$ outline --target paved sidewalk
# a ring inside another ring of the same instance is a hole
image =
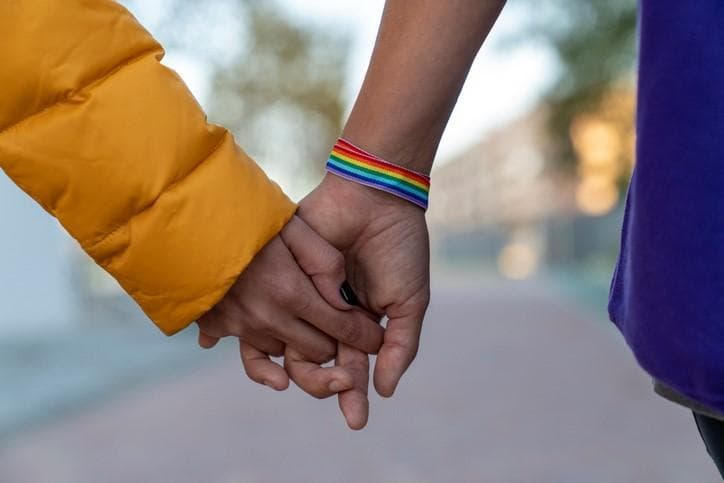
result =
[[[198,366],[205,354],[196,345],[194,331],[186,331],[172,338],[166,337],[145,318],[138,317],[127,321],[124,325],[79,326],[70,331],[60,331],[26,335],[0,337],[0,442],[32,426],[41,425],[72,412],[82,411],[88,406],[154,380],[163,380],[170,373],[182,372],[191,367]]]
[[[625,483],[704,483],[720,481],[700,442],[690,413],[654,396],[647,377],[638,369],[616,332],[601,320],[593,320],[538,283],[519,284],[486,280],[438,280],[419,358],[392,400],[373,399],[371,425],[359,434],[346,430],[334,400],[314,401],[295,390],[279,395],[245,381],[232,343],[225,344],[226,356],[217,364],[209,364],[168,378],[5,441],[0,448],[0,481],[16,483],[213,482],[223,483],[356,482]]]

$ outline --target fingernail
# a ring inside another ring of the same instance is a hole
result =
[[[274,388],[270,381],[266,380],[264,380],[263,383],[265,385],[273,389],[274,389]]]
[[[349,283],[345,281],[340,288],[340,293],[345,302],[350,305],[359,305],[359,301],[357,297]]]
[[[331,392],[337,393],[342,391],[346,388],[344,384],[341,382],[337,380],[332,380],[334,381],[331,381],[328,387]]]

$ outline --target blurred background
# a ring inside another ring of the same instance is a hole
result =
[[[1,482],[340,482],[612,482],[718,482],[688,412],[654,396],[649,382],[606,317],[606,296],[618,246],[626,183],[633,167],[636,37],[636,0],[581,1],[577,0],[511,0],[474,65],[439,151],[428,217],[433,243],[433,298],[420,356],[391,401],[373,397],[370,426],[361,433],[348,432],[333,400],[313,401],[294,388],[280,396],[245,380],[233,340],[208,353],[196,348],[194,328],[170,339],[159,334],[110,278],[92,264],[60,227],[6,178],[0,176],[0,472]],[[321,179],[325,160],[360,87],[385,1],[317,0],[124,0],[125,4],[167,48],[165,63],[180,73],[213,121],[230,127],[241,144],[288,193],[299,199]]]

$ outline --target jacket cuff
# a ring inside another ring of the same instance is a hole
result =
[[[89,254],[114,277],[164,333],[171,335],[183,329],[214,306],[226,293],[241,273],[265,244],[279,232],[295,213],[296,207],[283,193],[236,145],[228,133],[214,152],[181,181],[163,192],[151,207],[135,216],[94,246],[85,248]]]

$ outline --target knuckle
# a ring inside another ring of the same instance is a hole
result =
[[[243,324],[248,332],[249,331],[265,334],[269,334],[272,330],[274,325],[274,318],[270,316],[269,312],[266,307],[256,307],[244,313],[243,320]]]
[[[320,400],[326,399],[331,396],[330,392],[321,385],[318,381],[312,380],[306,381],[297,381],[301,388],[308,394],[314,398]]]
[[[304,296],[298,294],[295,301],[289,305],[292,310],[297,314],[306,314],[310,313],[313,305],[312,297]]]
[[[336,348],[333,343],[329,343],[326,347],[317,351],[315,359],[315,362],[318,362],[320,364],[324,364],[334,359],[336,355]]]
[[[223,319],[219,320],[220,327],[225,335],[239,337],[243,335],[246,329],[247,325],[247,321],[239,317],[224,316]]]
[[[285,284],[285,287],[281,289],[279,294],[277,296],[277,301],[281,306],[290,311],[295,315],[306,314],[312,309],[314,303],[313,298],[301,287],[301,283],[295,286],[290,284]]]
[[[341,252],[335,250],[330,254],[327,270],[327,272],[333,274],[345,271],[345,259]]]
[[[307,297],[301,296],[301,292],[298,285],[289,280],[284,280],[276,285],[273,297],[276,302],[281,306],[287,308],[296,309],[304,304],[310,303]]]
[[[274,331],[273,327],[274,323],[267,317],[262,315],[257,315],[257,316],[250,318],[245,325],[247,326],[248,331],[250,331],[264,335],[271,335]]]
[[[399,363],[405,367],[407,367],[414,361],[418,354],[420,346],[419,341],[415,340],[396,341],[385,342],[385,345],[399,354]]]
[[[304,349],[303,353],[307,361],[312,362],[316,364],[324,364],[334,359],[335,354],[325,348],[326,349],[313,348],[309,348],[305,350]]]
[[[282,363],[285,370],[293,381],[298,384],[300,383],[299,378],[299,374],[297,368],[298,361],[289,355],[288,350],[285,353],[284,359]]]
[[[318,364],[323,364],[333,360],[336,355],[336,342],[324,335],[324,338],[313,342],[310,341],[304,344],[304,346],[297,349],[304,360]]]
[[[284,355],[284,348],[281,346],[272,347],[268,354],[274,357],[280,357]]]
[[[359,322],[353,320],[345,319],[340,321],[337,328],[338,334],[338,338],[343,341],[347,343],[352,343],[356,342],[361,338],[362,330]]]

